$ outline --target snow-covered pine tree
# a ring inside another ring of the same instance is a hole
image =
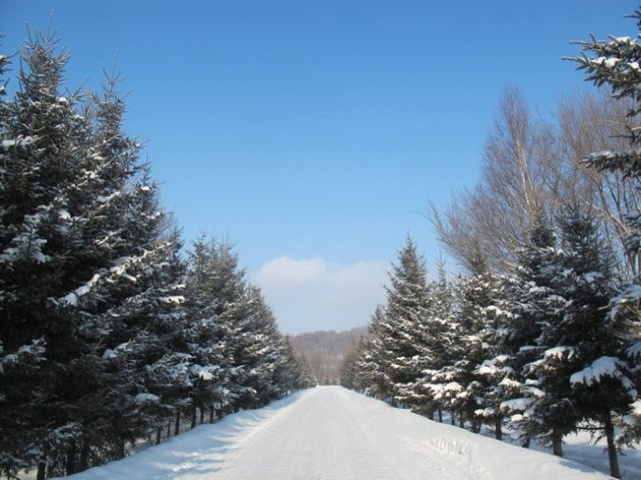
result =
[[[530,438],[539,437],[551,442],[558,455],[561,451],[562,434],[556,434],[546,420],[548,412],[543,402],[538,410],[534,405],[539,401],[544,402],[544,393],[541,389],[540,380],[532,371],[532,364],[541,358],[546,347],[541,345],[539,340],[543,324],[555,315],[558,302],[554,288],[554,281],[560,268],[558,256],[556,234],[551,221],[545,211],[541,210],[534,218],[527,244],[523,246],[517,254],[518,262],[513,280],[506,284],[508,301],[511,306],[511,321],[506,326],[506,330],[500,341],[502,350],[509,356],[508,363],[512,370],[513,377],[508,379],[510,389],[506,394],[501,406],[503,411],[511,417],[511,427],[523,442],[525,446],[529,446]]]
[[[613,98],[628,100],[631,106],[628,112],[628,117],[637,118],[641,112],[641,49],[638,32],[636,39],[628,36],[612,36],[606,40],[599,40],[593,37],[589,42],[581,42],[582,49],[581,56],[573,59],[585,73],[587,81],[591,81],[598,86],[608,85],[611,89]],[[635,276],[622,284],[618,293],[611,301],[609,318],[614,322],[622,324],[625,329],[624,339],[627,344],[627,355],[629,360],[638,363],[641,358],[641,257],[641,212],[636,201],[627,213],[625,246],[630,265],[636,265]],[[629,129],[629,149],[618,151],[604,151],[594,152],[583,161],[592,168],[620,173],[637,191],[641,191],[641,136],[637,129]],[[624,433],[621,438],[629,441],[641,438],[641,411],[638,400],[629,406],[629,415],[623,417],[622,429]],[[637,31],[641,31],[641,9],[637,9],[630,17],[637,21]],[[641,374],[634,379],[638,391],[641,387]]]
[[[310,364],[304,355],[294,355],[296,376],[295,379],[294,386],[296,390],[300,390],[312,388],[318,385],[318,382],[314,375],[313,371]]]
[[[453,375],[450,380],[461,386],[462,390],[458,393],[452,403],[453,412],[459,419],[460,423],[471,422],[473,432],[479,432],[482,422],[487,418],[500,417],[500,412],[488,405],[482,403],[486,391],[491,387],[488,383],[492,380],[488,374],[489,366],[479,371],[484,362],[494,358],[496,354],[493,343],[493,314],[487,309],[492,305],[495,292],[496,278],[489,272],[487,262],[482,252],[478,250],[472,263],[475,269],[470,276],[461,279],[456,287],[457,297],[457,309],[454,320],[455,336]]]
[[[511,290],[511,283],[508,277],[495,275],[488,272],[481,287],[487,289],[489,303],[480,312],[483,318],[483,327],[479,334],[484,359],[474,370],[475,379],[482,385],[482,394],[477,398],[481,408],[474,413],[494,430],[496,439],[501,440],[503,436],[503,425],[506,419],[505,411],[501,408],[504,400],[513,395],[515,387],[514,380],[514,372],[510,364],[509,350],[504,347],[504,340],[509,331],[513,318],[510,309],[509,294]]]
[[[207,410],[211,419],[239,409],[261,406],[294,390],[311,386],[313,382],[277,328],[275,320],[258,287],[248,284],[244,270],[238,267],[239,260],[230,243],[203,236],[195,241],[190,255],[185,290],[185,335],[187,347],[184,358],[188,364],[190,392],[185,406],[192,419],[192,426],[196,426],[198,411],[202,422]],[[177,408],[176,425],[185,409]]]
[[[519,321],[513,335],[521,334],[521,339],[514,345],[521,345],[513,360],[522,365],[526,382],[525,390],[531,393],[525,415],[525,425],[528,434],[551,442],[555,455],[563,456],[562,438],[577,429],[580,419],[601,422],[609,438],[612,474],[617,476],[616,453],[612,431],[611,412],[622,412],[634,399],[628,394],[631,385],[624,373],[624,361],[612,357],[623,350],[616,340],[617,333],[613,323],[606,321],[605,309],[614,291],[613,265],[614,261],[607,244],[600,236],[595,216],[585,212],[577,204],[565,208],[559,222],[561,240],[559,248],[530,248],[524,263],[537,268],[528,270],[535,281],[525,282],[528,289],[520,300]],[[527,319],[533,320],[535,328],[531,331],[517,328]],[[608,360],[610,369],[589,375],[596,364],[602,366]],[[524,364],[518,354],[524,352],[528,356],[536,351],[536,358]],[[533,339],[536,349],[529,349],[523,343]],[[609,389],[606,394],[602,389],[606,383]],[[539,238],[551,237],[547,233]]]
[[[127,397],[127,410],[119,417],[128,422],[128,440],[132,441],[150,434],[152,430],[156,431],[158,440],[175,406],[180,400],[175,394],[183,389],[184,379],[175,373],[182,373],[184,345],[183,337],[184,317],[182,306],[184,299],[184,263],[180,254],[182,243],[179,232],[175,230],[162,238],[146,252],[143,260],[129,270],[129,274],[136,278],[137,294],[130,297],[120,310],[119,316],[127,321],[126,328],[120,333],[126,336],[117,339],[118,347],[104,355],[120,365],[118,381],[124,390],[131,392]],[[170,372],[177,368],[178,372]]]
[[[105,459],[120,458],[126,454],[126,445],[149,433],[150,428],[157,428],[160,418],[155,418],[155,398],[147,389],[142,372],[163,356],[163,341],[177,334],[179,327],[174,321],[182,299],[180,288],[183,268],[178,251],[181,245],[179,236],[166,231],[165,216],[158,204],[157,188],[150,178],[148,165],[139,162],[140,146],[136,140],[124,134],[122,128],[125,105],[116,90],[116,81],[110,80],[103,96],[95,100],[97,125],[89,155],[100,182],[87,181],[93,188],[89,204],[92,208],[79,223],[83,224],[83,239],[86,243],[88,254],[101,261],[81,273],[86,283],[60,299],[60,305],[78,309],[84,323],[81,328],[85,332],[108,331],[106,339],[93,337],[90,332],[85,338],[93,350],[92,355],[101,357],[96,365],[101,373],[96,390],[87,395],[86,414],[92,443],[100,445]],[[96,417],[94,410],[105,411],[107,415]],[[78,461],[79,469],[87,466],[81,457]]]
[[[414,241],[408,236],[405,246],[399,251],[398,260],[389,276],[390,285],[386,287],[387,299],[384,318],[380,325],[380,334],[385,337],[382,368],[390,382],[393,402],[417,409],[421,407],[424,400],[423,393],[417,390],[417,381],[423,377],[422,373],[428,365],[429,359],[428,339],[429,333],[427,328],[429,300],[428,294],[427,275],[424,261],[417,251]]]
[[[57,53],[50,37],[37,36],[25,45],[21,53],[22,63],[18,78],[19,88],[13,99],[3,104],[1,124],[0,177],[0,308],[3,324],[0,333],[3,350],[3,381],[0,447],[3,464],[0,468],[7,474],[24,465],[41,464],[40,479],[44,476],[44,457],[51,451],[59,452],[61,430],[76,430],[67,417],[53,392],[66,368],[66,348],[73,352],[82,346],[76,337],[73,321],[53,308],[49,298],[63,292],[70,282],[66,272],[69,268],[68,253],[75,246],[69,242],[69,214],[65,204],[65,192],[74,180],[90,135],[90,127],[87,119],[80,116],[75,109],[78,97],[61,97],[62,79],[68,56],[65,51]],[[31,366],[23,372],[20,363]],[[16,363],[21,357],[29,361]],[[56,369],[53,361],[61,360]]]
[[[185,296],[187,352],[192,362],[189,368],[191,389],[188,402],[182,410],[176,409],[176,430],[177,432],[181,414],[188,413],[192,415],[192,424],[195,425],[197,410],[212,410],[212,415],[221,416],[232,408],[232,401],[230,389],[231,359],[230,353],[225,342],[228,337],[227,327],[221,318],[230,301],[234,302],[238,300],[242,292],[233,290],[234,283],[240,289],[242,285],[233,265],[231,270],[220,271],[223,262],[217,262],[219,255],[217,242],[203,235],[193,243],[189,257]],[[229,280],[225,275],[232,275]]]
[[[238,315],[232,326],[230,342],[232,351],[233,365],[237,372],[238,396],[236,402],[237,408],[255,408],[266,405],[270,401],[279,397],[281,393],[279,387],[275,382],[274,373],[279,365],[284,361],[282,349],[282,337],[277,328],[276,321],[259,288],[254,285],[248,285],[243,298],[242,315]]]
[[[20,399],[22,415],[2,425],[9,429],[12,421],[20,422],[22,433],[11,438],[13,457],[28,463],[38,463],[40,479],[47,474],[67,474],[108,459],[124,455],[124,443],[147,429],[135,397],[145,391],[129,351],[135,351],[144,359],[150,320],[155,314],[156,293],[167,290],[173,282],[165,273],[170,250],[162,237],[161,213],[157,207],[155,188],[148,181],[145,166],[138,162],[139,144],[121,132],[124,104],[110,88],[99,101],[61,93],[67,53],[57,53],[53,37],[35,35],[23,48],[23,67],[19,76],[20,88],[3,113],[2,166],[0,257],[3,323],[2,342],[8,356],[24,350],[30,345],[38,345],[47,361],[41,363],[36,378],[29,378]],[[7,397],[6,414],[11,416],[15,399]],[[146,341],[135,337],[145,331]],[[127,424],[117,422],[127,414]]]
[[[575,203],[565,208],[559,221],[561,236],[561,246],[563,269],[556,289],[566,302],[559,323],[544,324],[541,334],[541,341],[546,344],[573,349],[569,361],[574,371],[564,380],[570,384],[572,401],[579,419],[600,424],[607,441],[611,473],[616,478],[620,477],[614,433],[614,421],[627,413],[630,404],[637,400],[638,395],[631,380],[633,371],[627,360],[625,353],[626,344],[622,340],[621,324],[608,318],[606,312],[610,299],[615,295],[617,282],[613,270],[615,263],[614,255],[601,235],[596,215]]]
[[[363,344],[360,350],[358,359],[356,361],[356,374],[359,384],[365,393],[386,401],[391,401],[392,397],[392,384],[385,368],[384,360],[387,349],[387,343],[392,339],[385,334],[386,330],[384,326],[385,318],[385,311],[383,305],[378,305],[368,324],[368,335]]]
[[[274,374],[275,383],[278,387],[280,396],[283,397],[295,391],[313,387],[318,383],[313,375],[311,367],[307,362],[304,357],[297,356],[290,341],[289,337],[283,337],[281,345],[282,359],[277,365]]]
[[[455,297],[451,284],[447,278],[445,266],[442,261],[438,267],[438,278],[430,283],[428,290],[429,301],[428,318],[426,328],[428,333],[426,340],[430,358],[426,368],[422,371],[423,377],[417,384],[417,390],[423,394],[425,407],[423,412],[432,419],[437,412],[439,421],[442,421],[442,412],[444,408],[449,410],[449,401],[452,387],[458,391],[458,386],[451,385],[447,373],[452,363],[453,341],[452,332]]]
[[[353,344],[347,353],[342,364],[340,374],[340,386],[357,391],[363,391],[364,386],[359,375],[358,362],[362,355],[367,344],[365,337],[360,337],[358,342]]]

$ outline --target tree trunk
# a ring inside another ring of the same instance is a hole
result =
[[[561,435],[555,431],[553,431],[551,439],[552,441],[553,449],[553,453],[554,455],[559,457],[563,457],[562,435]]]
[[[473,421],[472,422],[471,431],[474,433],[480,433],[481,429],[481,422],[475,420]]]
[[[77,473],[76,460],[76,445],[73,441],[67,450],[65,466],[66,475],[70,475],[76,473]]]
[[[84,441],[81,448],[78,471],[82,472],[82,471],[86,470],[89,466],[89,460],[90,448],[88,442]]]
[[[611,476],[618,479],[622,477],[619,469],[618,455],[614,437],[614,430],[612,422],[611,413],[608,409],[604,416],[604,428],[607,440],[608,449],[609,461]]]
[[[45,480],[46,474],[46,463],[44,462],[40,462],[39,464],[38,462],[37,475],[36,480]]]
[[[209,411],[209,423],[212,424],[214,423],[214,407],[212,406]]]
[[[124,438],[120,438],[119,437],[117,446],[118,448],[116,453],[117,457],[115,458],[120,459],[125,458],[126,454],[126,441]]]
[[[171,419],[169,419],[167,425],[166,438],[169,438],[171,434],[171,423],[172,425]]]
[[[192,408],[191,423],[191,427],[192,429],[196,427],[197,423],[197,407],[194,405]]]
[[[437,411],[438,411],[438,419],[439,423],[443,423],[443,420],[442,409],[439,407]]]
[[[180,430],[180,421],[181,415],[180,411],[176,411],[175,422],[174,432],[174,436],[176,436],[179,434]]]
[[[160,444],[162,439],[162,427],[158,427],[156,433],[156,445]]]
[[[200,424],[202,425],[204,422],[205,414],[205,410],[206,409],[202,408],[200,410]]]
[[[453,413],[454,412],[450,412],[450,417],[451,425],[454,426],[455,426],[456,422],[455,417]]]
[[[503,435],[502,430],[502,419],[499,415],[499,417],[495,418],[495,438],[498,440],[502,440]]]
[[[527,436],[522,445],[523,448],[530,448],[531,438],[528,436]]]

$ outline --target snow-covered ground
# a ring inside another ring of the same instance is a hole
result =
[[[109,480],[232,479],[236,480],[385,479],[423,479],[478,480],[601,479],[610,477],[589,467],[570,460],[500,442],[447,425],[436,423],[404,410],[395,409],[385,404],[339,387],[318,387],[289,397],[260,410],[241,412],[227,417],[213,425],[204,425],[157,446],[150,447],[128,458],[69,477],[75,480]],[[641,478],[641,456],[623,458],[624,478]],[[569,455],[585,455],[588,447],[574,448],[568,445]],[[599,447],[591,448],[601,454]]]

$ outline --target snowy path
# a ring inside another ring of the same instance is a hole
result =
[[[313,479],[408,479],[425,478],[461,480],[472,478],[466,473],[458,471],[444,458],[437,455],[426,455],[425,449],[403,434],[403,428],[394,428],[393,422],[380,423],[361,407],[350,392],[336,388],[319,388],[288,409],[280,412],[241,442],[229,457],[227,464],[216,478],[231,479],[285,478],[306,480]]]
[[[237,480],[341,480],[360,479],[367,480],[436,479],[440,480],[555,479],[601,479],[609,477],[578,464],[546,454],[526,450],[472,434],[457,428],[439,424],[338,387],[320,387],[293,396],[261,410],[244,412],[226,418],[214,425],[204,425],[156,447],[151,447],[129,458],[70,477],[77,480],[101,479],[118,480],[202,480],[206,479]]]

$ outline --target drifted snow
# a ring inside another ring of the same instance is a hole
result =
[[[536,480],[544,478],[573,480],[586,479],[605,479],[609,477],[586,466],[547,454],[513,446],[450,426],[436,423],[404,410],[395,409],[381,402],[338,387],[320,387],[297,394],[259,410],[242,412],[225,418],[216,424],[202,426],[155,447],[150,447],[132,457],[65,478],[77,480],[197,480],[202,479],[233,480],[341,479],[393,480],[427,479],[460,480]]]

